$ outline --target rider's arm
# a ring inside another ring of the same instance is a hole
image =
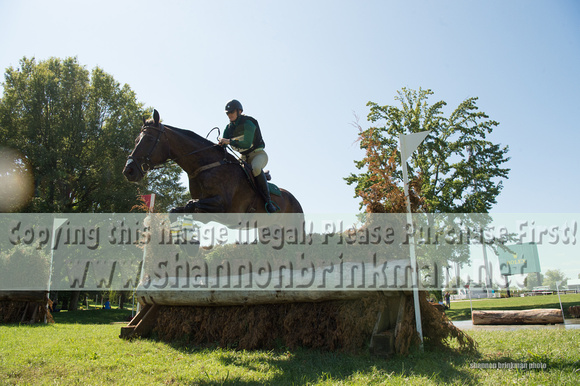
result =
[[[230,139],[232,130],[228,124],[224,130],[223,137],[219,139],[219,144],[222,145],[229,145],[230,143]]]

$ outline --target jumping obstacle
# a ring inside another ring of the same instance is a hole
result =
[[[45,291],[0,291],[0,323],[27,323],[31,324],[38,323],[44,323],[52,318],[48,309],[49,305],[48,293]]]
[[[160,240],[149,243],[145,251],[139,285],[136,291],[136,298],[142,309],[127,326],[121,328],[120,338],[152,337],[164,341],[177,341],[184,345],[229,347],[239,349],[273,349],[283,346],[291,349],[301,347],[335,351],[356,351],[369,349],[376,355],[386,356],[396,353],[407,354],[410,347],[421,343],[416,324],[408,251],[403,241],[384,243],[382,249],[360,235],[360,245],[352,245],[352,239],[343,242],[328,242],[326,235],[312,234],[313,239],[303,242],[304,234],[291,238],[294,227],[286,228],[284,243],[272,237],[277,228],[260,231],[260,243],[254,243],[240,232],[239,243],[204,249],[197,254],[184,253],[178,248],[182,238],[187,241],[182,224],[177,224],[175,233],[181,235],[175,243],[173,221],[170,234],[163,229],[159,232],[152,230],[153,235],[161,235]],[[457,329],[444,315],[427,302],[426,293],[421,293],[420,302],[424,338],[431,343],[445,345],[449,338],[456,338],[462,348],[472,349],[475,345],[472,339]],[[164,222],[152,221],[153,226]]]
[[[280,344],[290,347],[299,346],[354,351],[368,346],[375,355],[387,356],[396,352],[396,339],[401,333],[402,320],[412,321],[412,297],[407,293],[397,291],[379,292],[352,292],[327,291],[319,293],[302,294],[290,293],[284,295],[267,293],[259,294],[236,294],[236,302],[229,296],[227,304],[216,305],[216,299],[207,294],[185,307],[183,297],[177,296],[173,302],[170,296],[160,297],[140,296],[139,300],[144,307],[126,327],[121,328],[121,338],[148,337],[154,331],[161,340],[180,340],[195,344],[212,344],[216,342],[222,346],[234,346],[245,349],[272,348]],[[303,301],[297,301],[301,296]]]
[[[561,310],[559,309],[533,309],[531,310],[502,310],[504,311],[487,310],[483,311],[479,310],[472,313],[472,321],[474,325],[535,325],[556,324],[560,324],[564,322]]]

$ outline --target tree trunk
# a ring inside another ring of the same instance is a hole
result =
[[[560,309],[534,309],[530,310],[517,310],[495,311],[491,310],[487,311],[473,311],[472,320],[474,325],[512,325],[535,324],[554,324],[563,323],[563,317]]]
[[[80,291],[74,291],[72,292],[71,293],[71,297],[69,301],[68,307],[68,311],[76,311],[78,308],[78,304],[80,293]]]
[[[124,309],[125,297],[125,293],[124,291],[120,291],[119,294],[119,307],[120,309]]]

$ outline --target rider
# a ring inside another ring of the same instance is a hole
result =
[[[264,150],[265,144],[262,137],[258,122],[252,117],[242,114],[243,110],[242,104],[237,100],[233,99],[226,104],[225,111],[230,121],[224,131],[223,137],[218,141],[221,146],[230,145],[242,155],[242,160],[248,162],[252,167],[252,172],[257,184],[259,191],[266,201],[266,211],[271,214],[279,210],[271,199],[266,176],[263,171],[268,161],[268,156]]]

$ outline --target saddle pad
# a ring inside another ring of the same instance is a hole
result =
[[[271,194],[279,196],[281,196],[281,192],[279,188],[279,187],[272,183],[268,182],[269,189],[270,193]]]

